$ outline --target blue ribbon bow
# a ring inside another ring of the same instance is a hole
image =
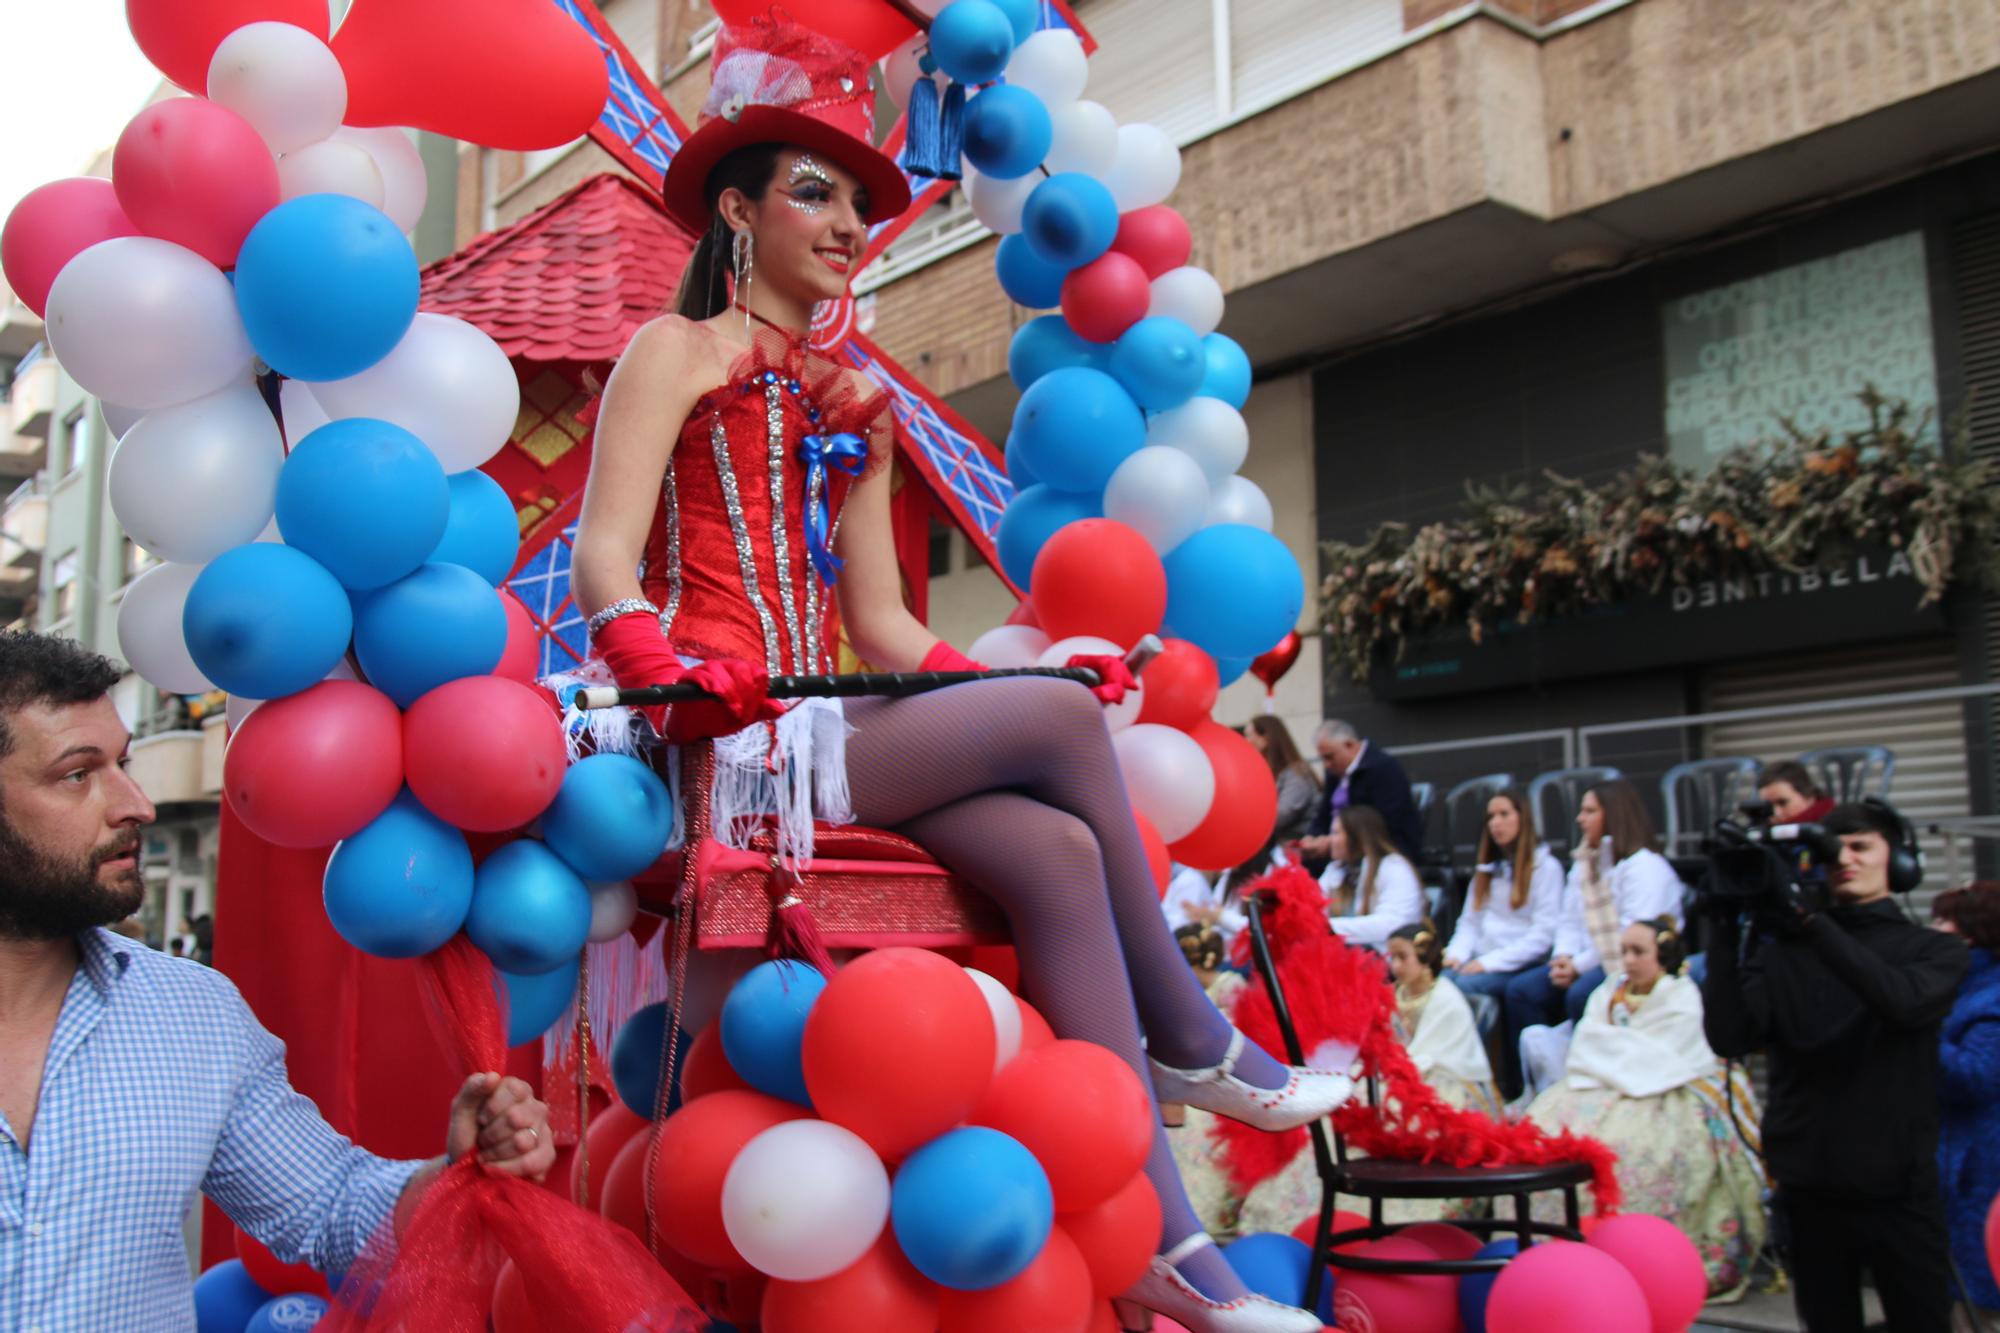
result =
[[[800,442],[798,454],[807,467],[806,533],[809,555],[822,581],[828,585],[835,583],[844,562],[830,550],[831,510],[827,472],[829,466],[853,478],[859,477],[865,465],[868,453],[867,444],[861,436],[850,432],[826,435],[808,435]],[[820,500],[815,504],[810,500],[816,489]]]

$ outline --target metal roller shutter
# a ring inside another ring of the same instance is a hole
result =
[[[1085,98],[1105,105],[1122,124],[1152,123],[1180,142],[1217,121],[1212,5],[1202,0],[1091,0],[1077,7],[1077,15],[1100,45],[1092,60]]]

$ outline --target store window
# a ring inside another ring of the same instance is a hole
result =
[[[51,582],[54,622],[60,624],[70,621],[76,609],[78,584],[77,571],[78,564],[76,551],[72,550],[54,560],[51,569]]]

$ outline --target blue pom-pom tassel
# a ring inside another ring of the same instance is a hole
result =
[[[907,131],[904,165],[913,175],[944,180],[960,180],[965,96],[963,87],[955,83],[949,84],[941,97],[933,80],[926,77],[914,81],[906,117]]]

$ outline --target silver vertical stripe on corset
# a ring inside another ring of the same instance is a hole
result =
[[[804,669],[809,672],[831,671],[830,661],[825,657],[821,629],[821,587],[817,569],[808,560],[806,610],[806,625],[808,664]],[[824,470],[812,472],[809,493],[806,498],[806,512],[809,516],[817,511],[825,483]]]
[[[671,634],[682,596],[682,578],[681,523],[678,506],[675,466],[670,458],[663,480],[663,498],[666,522],[666,576],[668,583],[668,593],[659,617],[662,634],[671,644]]]
[[[779,651],[779,635],[772,614],[761,593],[753,546],[741,502],[722,417],[719,411],[713,420],[711,438],[726,510],[729,518],[733,543],[737,551],[744,590],[759,619],[765,646],[767,672],[772,675],[782,674]]]
[[[785,503],[785,440],[783,403],[784,387],[776,381],[765,385],[765,397],[770,501],[772,506],[772,535],[775,571],[785,628],[792,648],[791,658],[794,671],[809,671],[792,580]]]

